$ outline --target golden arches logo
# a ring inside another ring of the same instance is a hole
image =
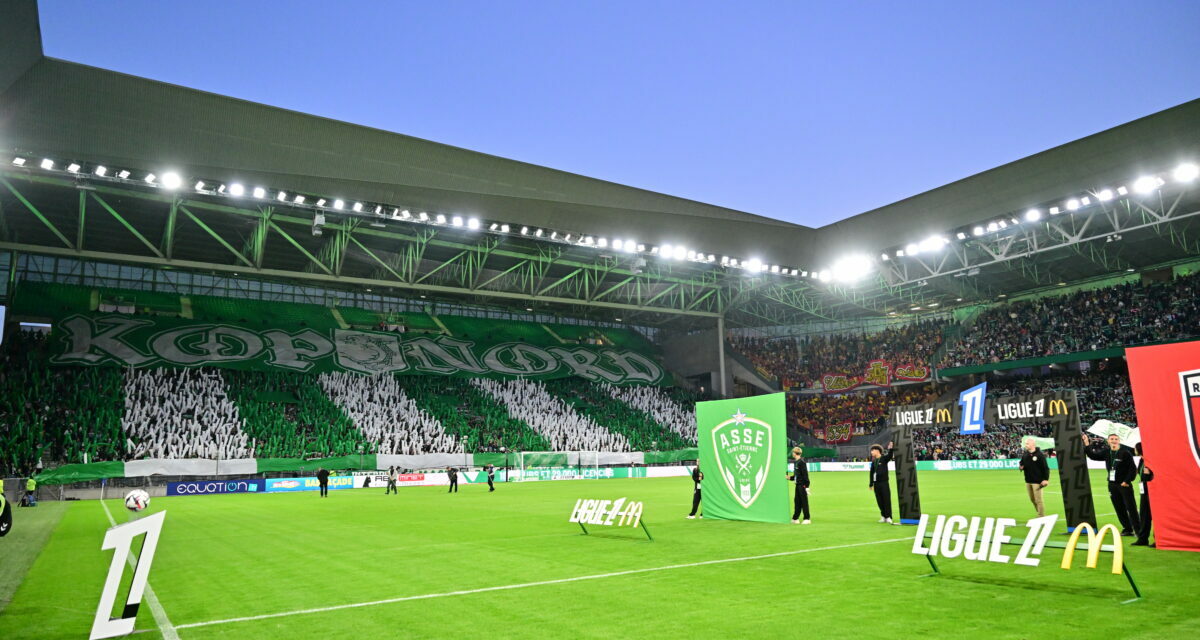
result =
[[[948,423],[952,422],[951,413],[950,409],[946,408],[940,408],[936,410],[936,415],[935,424],[939,424]]]
[[[1123,548],[1118,528],[1112,524],[1107,524],[1099,529],[1099,534],[1087,521],[1078,525],[1069,538],[1062,559],[1061,568],[1067,570],[1071,568],[1074,553],[1082,533],[1086,530],[1088,537],[1088,550],[1085,566],[1092,569],[1097,567],[1102,544],[1106,534],[1111,530],[1113,541],[1113,553],[1112,574],[1122,574],[1123,560]]]
[[[1066,415],[1069,413],[1067,403],[1061,399],[1054,399],[1049,402],[1049,416],[1055,416],[1059,414]]]

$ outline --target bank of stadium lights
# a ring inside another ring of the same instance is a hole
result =
[[[1173,179],[1177,182],[1184,183],[1189,183],[1200,177],[1200,167],[1193,163],[1182,163],[1176,167],[1172,174]]]
[[[1024,217],[1027,222],[1037,222],[1042,218],[1042,214],[1040,210],[1035,208],[1031,208],[1025,212]]]
[[[836,261],[830,269],[830,277],[837,282],[848,283],[858,282],[869,275],[874,266],[872,262],[867,256],[859,254],[844,256]]]
[[[227,190],[230,195],[236,197],[240,197],[244,195],[245,191],[244,185],[235,182],[230,184]]]

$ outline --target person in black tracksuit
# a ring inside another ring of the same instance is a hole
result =
[[[330,473],[329,471],[323,468],[319,468],[316,474],[319,484],[321,497],[327,497],[328,493],[328,481]]]
[[[458,473],[456,469],[450,466],[447,470],[449,481],[449,486],[448,493],[453,492],[458,492]]]
[[[1028,438],[1023,442],[1024,452],[1020,460],[1019,469],[1023,472],[1028,495],[1039,517],[1045,516],[1044,502],[1042,492],[1048,484],[1050,473],[1048,462],[1044,453],[1037,447],[1032,438]]]
[[[703,478],[703,474],[700,470],[698,465],[693,471],[691,476],[694,488],[692,509],[690,513],[686,518],[693,519],[697,517],[697,512],[701,504],[702,499],[701,490],[701,482]]]
[[[1105,462],[1108,482],[1109,495],[1122,527],[1121,536],[1132,536],[1140,527],[1138,514],[1132,486],[1137,474],[1137,467],[1129,448],[1121,446],[1119,435],[1113,434],[1107,437],[1107,447],[1097,438],[1096,443],[1092,444],[1088,436],[1084,433],[1085,454],[1091,459]]]
[[[495,469],[492,464],[487,464],[485,469],[487,476],[487,483],[489,487],[489,492],[494,492]]]
[[[792,479],[795,484],[794,509],[792,523],[810,524],[810,515],[808,497],[810,482],[807,464],[802,458],[802,448],[797,446],[792,449],[794,468]],[[799,520],[802,513],[803,521]]]
[[[893,458],[893,442],[889,442],[886,455],[880,445],[872,445],[870,451],[871,459],[869,473],[869,487],[873,489],[881,515],[879,522],[884,523],[892,523],[892,513],[890,483],[888,472],[888,464]]]
[[[1140,526],[1137,532],[1137,540],[1131,545],[1138,546],[1152,546],[1149,542],[1152,525],[1152,519],[1149,484],[1153,479],[1153,471],[1145,465],[1145,460],[1141,442],[1135,448],[1138,455],[1142,457],[1138,464],[1138,473],[1141,478],[1140,487],[1141,494],[1139,514]]]

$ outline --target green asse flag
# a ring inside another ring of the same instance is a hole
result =
[[[703,515],[712,518],[784,523],[789,520],[788,506],[785,393],[697,403],[699,463],[704,476],[702,483]]]

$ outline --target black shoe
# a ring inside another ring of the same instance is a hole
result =
[[[1149,546],[1149,545],[1148,541],[1144,540],[1138,540],[1132,543],[1131,542],[1131,546]]]
[[[1135,535],[1133,531],[1127,530],[1125,530],[1121,532],[1121,536],[1130,537],[1128,536],[1133,536]]]

